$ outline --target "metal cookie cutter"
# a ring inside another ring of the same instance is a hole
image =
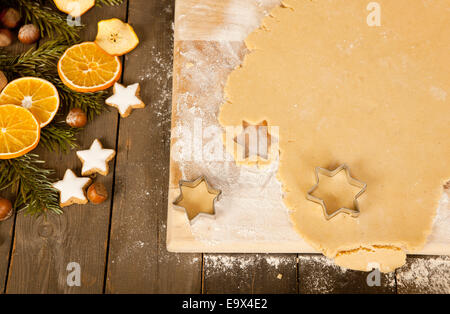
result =
[[[350,171],[348,166],[346,164],[342,164],[342,165],[335,169],[331,171],[325,168],[317,167],[315,169],[316,184],[307,192],[306,198],[311,201],[319,204],[322,206],[324,215],[327,220],[328,220],[340,213],[344,213],[349,214],[353,217],[359,217],[360,211],[359,204],[357,200],[366,190],[367,184],[354,178],[350,175]],[[348,183],[353,186],[357,187],[362,189],[355,196],[353,201],[354,205],[353,209],[342,207],[335,211],[331,213],[329,212],[324,200],[314,196],[311,194],[319,187],[319,174],[325,175],[329,177],[333,177],[342,170],[345,170]]]
[[[184,208],[183,210],[191,224],[200,216],[211,218],[215,218],[216,211],[215,210],[215,204],[218,199],[222,193],[222,191],[214,188],[209,184],[205,176],[203,175],[192,181],[180,180],[179,183],[180,194],[173,203],[173,205]],[[208,193],[215,196],[213,200],[212,209],[212,213],[200,212],[195,215],[191,217],[187,210],[180,204],[184,199],[182,187],[195,188],[201,184],[202,182],[206,182],[205,183]]]

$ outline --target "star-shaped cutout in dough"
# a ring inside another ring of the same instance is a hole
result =
[[[215,216],[215,203],[222,191],[213,188],[209,185],[205,177],[202,176],[193,181],[180,181],[180,194],[173,204],[184,208],[188,219],[192,223],[195,218],[201,215],[205,215],[211,217]]]
[[[242,123],[242,132],[234,138],[234,142],[240,145],[244,148],[244,159],[247,159],[253,157],[256,159],[259,157],[265,160],[268,160],[272,143],[276,143],[277,139],[270,134],[268,124],[266,120],[264,120],[259,123],[255,124],[251,124],[244,120]]]
[[[115,155],[115,151],[112,149],[103,149],[101,142],[96,138],[88,150],[84,150],[75,152],[83,164],[82,169],[82,175],[87,176],[96,173],[98,173],[104,176],[108,175],[109,169],[108,162],[113,159]]]
[[[63,207],[68,206],[74,204],[86,204],[88,201],[85,194],[85,190],[87,186],[92,182],[90,178],[77,177],[71,169],[67,169],[64,176],[63,180],[57,181],[52,186],[60,192],[60,206]]]
[[[144,108],[145,106],[144,102],[140,99],[139,95],[140,89],[139,83],[131,84],[126,87],[116,82],[113,89],[113,95],[106,99],[105,103],[110,106],[117,108],[121,116],[124,118],[128,117],[133,109]]]
[[[342,165],[331,171],[327,169],[319,167],[315,169],[316,184],[307,192],[306,198],[311,201],[322,205],[324,217],[328,220],[340,213],[345,213],[350,215],[353,217],[358,217],[360,213],[360,209],[358,199],[365,191],[367,186],[366,183],[360,181],[356,179],[351,176],[349,168],[346,164],[342,164]],[[327,205],[324,199],[314,196],[313,194],[319,187],[320,182],[319,175],[324,175],[328,177],[333,177],[337,175],[340,171],[345,171],[347,181],[349,185],[359,188],[359,192],[354,196],[353,201],[353,208],[345,207],[341,207],[336,210],[331,211]]]

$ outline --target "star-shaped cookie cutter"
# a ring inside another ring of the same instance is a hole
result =
[[[350,169],[346,164],[342,164],[342,165],[331,171],[325,168],[317,167],[315,169],[316,184],[307,192],[306,198],[311,201],[319,204],[322,206],[324,215],[327,220],[329,220],[335,216],[340,213],[345,213],[350,215],[355,218],[359,216],[360,210],[358,199],[366,190],[367,184],[354,178],[350,174]],[[354,209],[342,207],[335,211],[331,213],[329,212],[324,200],[314,196],[312,194],[318,187],[320,182],[319,178],[319,174],[325,175],[329,177],[333,177],[342,170],[345,170],[348,183],[353,186],[357,187],[361,189],[355,196],[353,201]]]
[[[215,218],[216,211],[215,208],[216,201],[218,200],[222,193],[222,190],[216,189],[211,186],[205,176],[201,174],[201,176],[192,181],[186,180],[179,180],[179,186],[180,194],[175,200],[172,204],[178,207],[185,213],[190,223],[191,224],[195,222],[199,217]],[[203,182],[205,182],[206,187],[209,194],[215,195],[213,202],[212,209],[212,213],[208,213],[200,212],[190,220],[188,213],[184,207],[178,204],[184,199],[182,187],[195,188]]]

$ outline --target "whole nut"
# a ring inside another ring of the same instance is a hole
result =
[[[12,204],[8,199],[2,198],[0,196],[0,221],[2,221],[6,220],[11,217],[12,213]]]
[[[4,87],[8,84],[8,81],[5,75],[1,70],[0,72],[0,92],[2,91]]]
[[[98,182],[94,183],[89,187],[87,192],[87,196],[90,202],[94,204],[98,204],[102,203],[107,200],[108,196],[108,193],[105,187],[102,183],[96,183]]]
[[[19,41],[23,43],[24,44],[30,44],[34,43],[39,40],[40,36],[40,31],[38,27],[33,24],[26,24],[21,27],[19,31],[18,36]]]
[[[16,9],[12,8],[4,8],[0,14],[0,21],[5,27],[9,28],[13,28],[17,27],[21,18],[20,14]]]
[[[70,126],[74,128],[80,128],[84,127],[87,123],[87,116],[85,112],[82,109],[78,108],[74,108],[69,111],[69,112],[66,118],[66,123]]]
[[[12,44],[13,40],[13,36],[10,30],[6,29],[0,29],[0,47],[6,47]]]

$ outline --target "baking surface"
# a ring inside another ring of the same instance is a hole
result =
[[[169,194],[168,227],[168,249],[177,252],[301,252],[305,253],[314,252],[293,230],[287,215],[288,209],[283,205],[278,181],[275,177],[276,165],[268,169],[260,170],[249,167],[236,167],[232,159],[222,162],[206,162],[187,154],[182,149],[189,145],[190,137],[185,137],[186,133],[195,128],[196,119],[202,121],[203,129],[213,128],[214,132],[202,144],[215,147],[215,141],[220,141],[220,129],[216,120],[216,115],[223,101],[223,87],[228,74],[240,64],[246,51],[242,41],[254,29],[259,26],[261,18],[280,1],[243,1],[183,0],[177,2],[175,22],[174,85],[172,124],[171,176]],[[217,210],[216,221],[198,220],[191,226],[183,213],[172,205],[171,200],[175,199],[179,193],[177,183],[180,178],[193,179],[201,174],[206,175],[214,186],[223,190],[225,196],[216,204]],[[450,220],[447,191],[444,191],[437,213],[432,234],[420,254],[450,254]]]

